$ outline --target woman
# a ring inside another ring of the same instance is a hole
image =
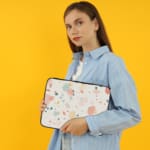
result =
[[[111,89],[111,94],[109,106],[108,110],[98,115],[94,116],[89,116],[81,118],[71,120],[65,123],[60,130],[56,129],[53,136],[51,143],[48,150],[120,150],[119,145],[120,137],[122,130],[130,127],[138,123],[141,120],[139,106],[137,101],[137,97],[134,82],[131,77],[127,71],[123,62],[121,58],[112,53],[112,49],[109,41],[101,18],[96,8],[92,4],[88,2],[83,1],[74,3],[68,6],[64,14],[64,20],[65,24],[70,47],[73,53],[73,60],[68,70],[67,74],[66,79],[72,80],[76,80],[81,82],[85,82],[107,86]],[[45,107],[44,103],[41,108]]]

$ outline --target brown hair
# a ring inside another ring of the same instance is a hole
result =
[[[98,22],[99,26],[99,28],[97,32],[97,37],[99,42],[101,46],[106,45],[108,46],[111,52],[113,51],[110,43],[106,32],[105,29],[104,25],[99,13],[94,5],[86,1],[82,1],[78,2],[75,2],[68,6],[65,11],[64,14],[64,19],[65,21],[65,17],[73,10],[76,9],[87,14],[90,18],[92,20],[96,18]],[[82,51],[82,47],[78,47],[74,44],[73,44],[69,38],[68,36],[68,38],[69,44],[71,49],[73,52],[77,52]]]

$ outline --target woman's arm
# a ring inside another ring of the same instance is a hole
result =
[[[110,110],[104,112],[98,115],[94,116],[87,116],[86,119],[90,133],[94,135],[96,135],[100,133],[103,134],[111,134],[122,130],[130,127],[138,123],[141,119],[140,111],[137,98],[135,85],[131,77],[127,71],[123,62],[120,58],[116,57],[114,57],[111,61],[108,66],[108,77],[109,85],[111,89],[111,96],[114,104],[114,108]]]

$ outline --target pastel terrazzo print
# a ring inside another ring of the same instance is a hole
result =
[[[95,115],[107,110],[110,94],[110,89],[107,87],[92,84],[88,84],[79,82],[65,80],[54,78],[49,78],[46,85],[45,98],[45,102],[47,105],[41,116],[41,124],[44,126],[54,128],[58,128],[58,129],[67,121],[73,118],[82,117],[84,117],[90,115]]]

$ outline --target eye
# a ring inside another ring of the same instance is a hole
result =
[[[70,25],[66,25],[66,29],[69,30],[71,29],[71,26]]]
[[[83,21],[78,21],[77,24],[79,26],[83,24]]]

